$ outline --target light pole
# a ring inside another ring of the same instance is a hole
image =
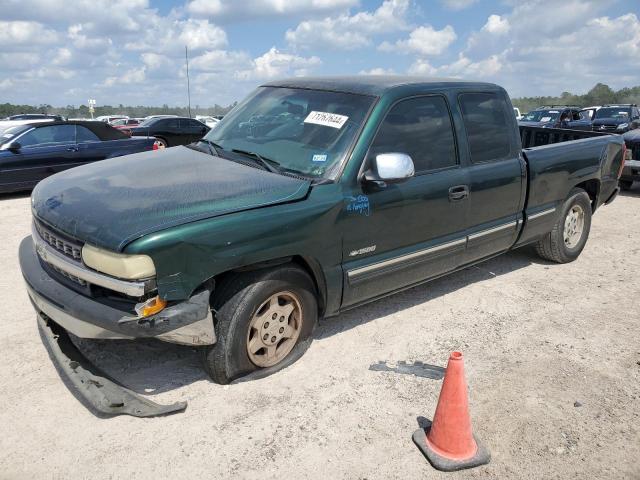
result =
[[[190,119],[191,117],[190,94],[190,87],[189,70],[188,53],[188,49],[186,45],[185,46],[185,50],[186,72],[187,79],[188,99],[188,115]]]
[[[96,100],[94,99],[88,99],[89,111],[91,115],[91,117],[92,121],[94,117],[93,116],[95,110]]]

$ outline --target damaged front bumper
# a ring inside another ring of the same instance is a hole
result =
[[[174,343],[197,346],[214,344],[216,340],[209,300],[211,291],[207,289],[200,291],[185,301],[169,306],[157,314],[142,318],[79,293],[52,278],[42,265],[31,238],[27,237],[20,243],[19,254],[20,266],[27,285],[27,291],[36,311],[43,314],[68,331],[81,338],[100,339],[118,339],[153,338]]]

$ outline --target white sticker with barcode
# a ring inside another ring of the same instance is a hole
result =
[[[342,128],[342,127],[348,119],[350,117],[337,114],[326,112],[313,111],[305,118],[304,123],[308,123],[326,126],[338,129]]]

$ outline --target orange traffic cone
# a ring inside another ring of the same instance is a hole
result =
[[[436,469],[444,471],[453,471],[490,463],[490,454],[479,442],[472,433],[471,421],[469,416],[467,390],[464,372],[463,356],[461,352],[452,352],[449,360],[432,424],[426,430],[420,429],[413,433],[413,440],[428,460]]]

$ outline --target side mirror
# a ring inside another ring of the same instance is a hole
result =
[[[409,155],[402,153],[386,153],[382,154],[378,154],[372,161],[371,169],[366,172],[364,176],[365,180],[378,186],[383,187],[390,183],[400,183],[414,176],[415,172],[413,161]]]
[[[12,151],[10,152],[17,153],[21,148],[21,144],[18,142],[13,142],[8,145],[7,150]]]

